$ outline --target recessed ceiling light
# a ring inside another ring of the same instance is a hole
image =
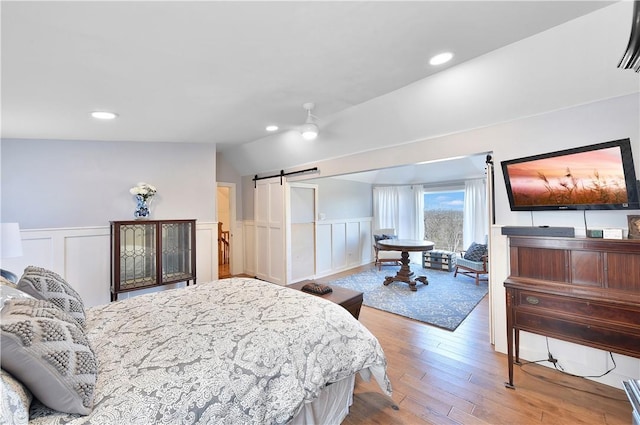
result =
[[[114,119],[118,117],[116,113],[104,111],[95,111],[91,113],[92,117],[97,119],[108,120]]]
[[[269,125],[266,127],[266,131],[273,132],[278,130],[280,128],[276,125]]]
[[[449,52],[445,52],[440,54],[439,54],[432,57],[429,62],[432,65],[438,65],[443,64],[451,60],[453,56],[453,54]]]

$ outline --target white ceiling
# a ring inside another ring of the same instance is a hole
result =
[[[315,101],[320,119],[407,85],[430,75],[613,3],[588,1],[410,1],[336,2],[296,1],[104,2],[1,2],[2,35],[2,138],[192,142],[216,143],[219,150],[262,139],[266,124],[277,123],[283,131],[293,129],[305,122],[303,102]],[[429,56],[449,49],[456,54],[451,63],[437,69],[427,64]],[[89,117],[89,112],[99,109],[111,110],[121,115],[113,122],[99,122]]]

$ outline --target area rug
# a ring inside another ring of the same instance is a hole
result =
[[[417,291],[411,291],[408,284],[401,282],[394,282],[385,287],[383,284],[386,275],[395,275],[400,266],[383,266],[381,272],[376,268],[330,282],[329,286],[339,286],[363,292],[363,305],[403,316],[452,331],[456,329],[488,292],[487,282],[482,282],[476,287],[474,279],[459,274],[455,279],[452,272],[438,270],[426,269],[416,264],[411,264],[412,271],[418,276],[423,275],[428,277],[428,285],[417,282]]]

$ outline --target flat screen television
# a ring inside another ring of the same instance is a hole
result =
[[[639,194],[629,138],[515,159],[501,162],[502,169],[510,205],[512,211],[612,209],[640,209]]]

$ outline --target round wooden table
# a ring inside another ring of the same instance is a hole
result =
[[[434,248],[434,242],[425,240],[391,239],[385,239],[377,241],[378,249],[389,251],[401,251],[401,267],[395,276],[386,276],[384,284],[386,286],[395,281],[405,282],[410,285],[410,290],[417,291],[416,281],[419,281],[426,285],[428,284],[426,276],[419,276],[414,278],[415,274],[411,271],[410,266],[409,252],[420,252],[429,251]]]

